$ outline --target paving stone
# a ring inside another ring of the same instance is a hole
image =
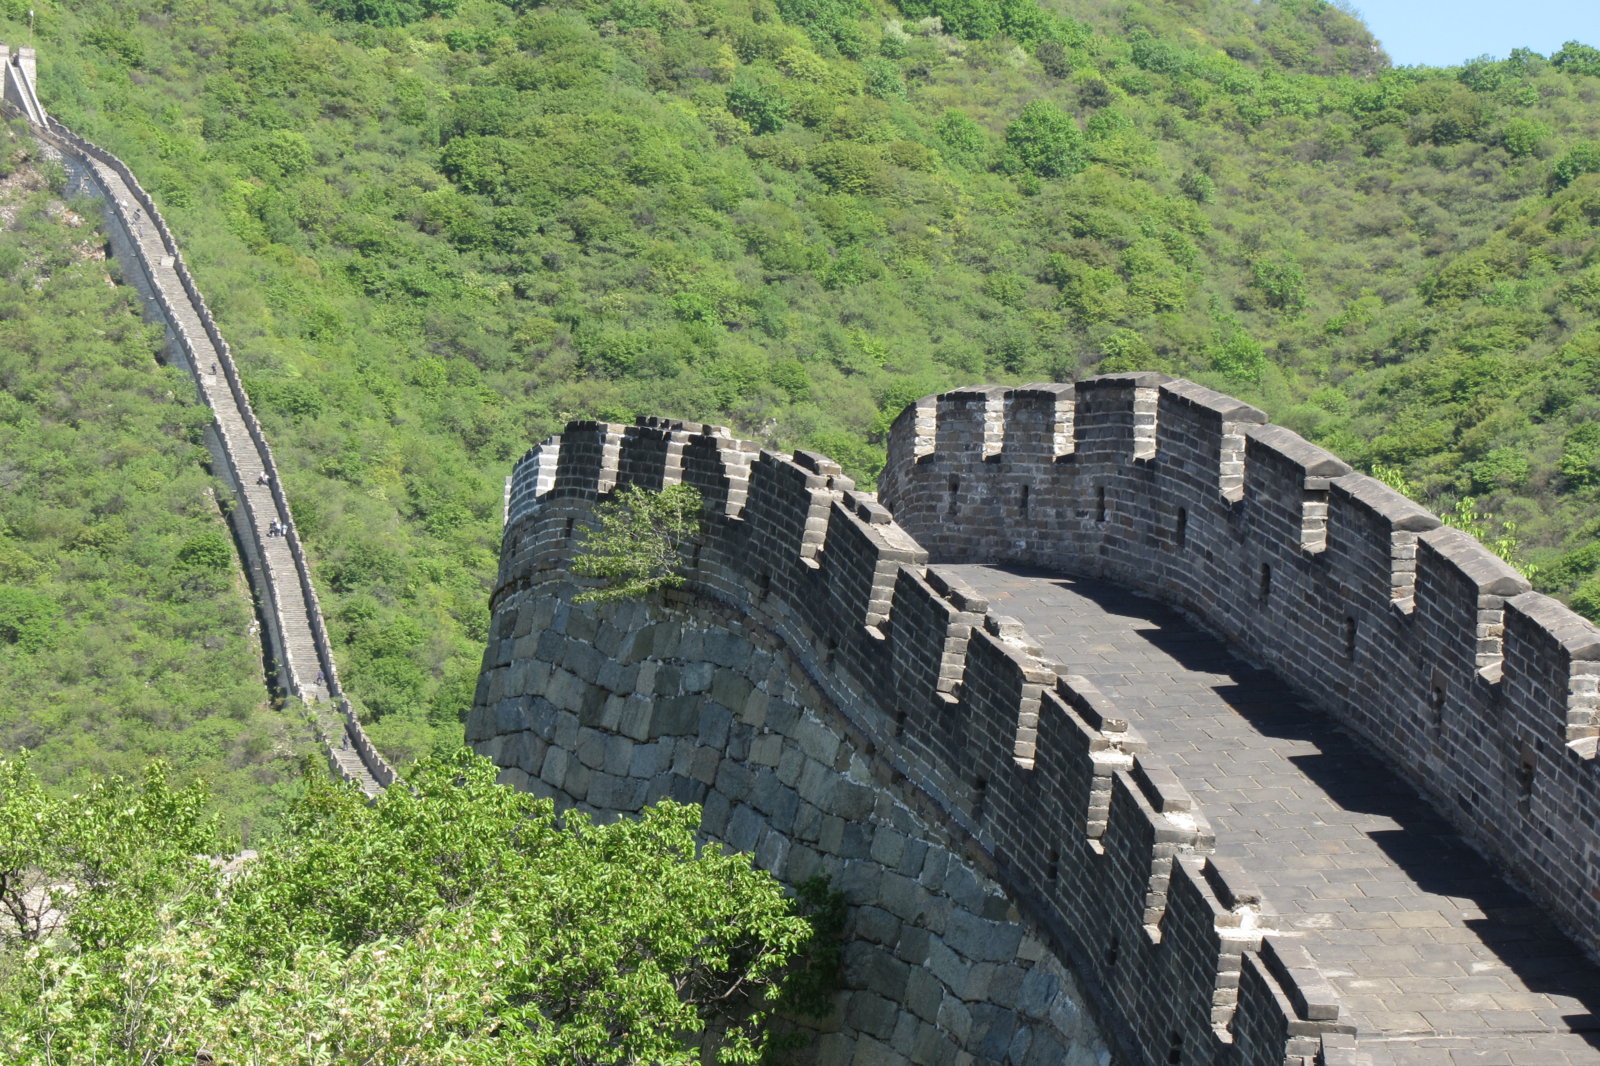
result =
[[[942,567],[986,597],[996,611],[1018,618],[1048,658],[1087,678],[1113,699],[1186,786],[1216,831],[1218,854],[1240,860],[1340,993],[1345,1017],[1357,1026],[1357,1050],[1376,1066],[1475,1063],[1600,1065],[1600,973],[1519,892],[1497,876],[1411,788],[1323,714],[1300,704],[1282,682],[1233,658],[1225,646],[1161,605],[1104,583],[1035,571],[974,564]],[[958,864],[950,870],[951,891],[962,907],[951,916],[951,943],[966,942],[966,912],[979,912],[967,874]],[[1040,1000],[1037,971],[1022,983],[1021,1002],[1032,1009]]]

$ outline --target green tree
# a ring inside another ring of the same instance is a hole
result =
[[[178,550],[177,559],[180,564],[200,571],[213,572],[226,572],[232,569],[234,561],[233,551],[227,538],[222,532],[213,529],[203,531],[188,538]]]
[[[1557,469],[1562,478],[1570,485],[1576,487],[1588,487],[1600,483],[1600,425],[1589,423],[1576,428],[1566,435]]]
[[[58,604],[46,594],[29,589],[11,586],[0,586],[0,644],[13,644],[25,651],[36,651],[51,645],[54,641],[61,610]]]
[[[981,160],[988,149],[988,136],[982,127],[965,113],[954,109],[947,109],[939,119],[936,128],[939,137],[946,147],[958,157],[970,163]]]
[[[1066,177],[1081,171],[1086,164],[1082,142],[1083,138],[1075,120],[1046,101],[1036,100],[1026,105],[1017,119],[1008,125],[1005,135],[1006,150],[1003,166],[1010,173],[1029,173],[1039,177],[1053,178]]]
[[[1215,185],[1211,177],[1201,171],[1191,171],[1184,174],[1179,182],[1180,190],[1189,198],[1200,204],[1207,204],[1213,202],[1215,198]]]
[[[699,534],[701,497],[694,487],[680,483],[655,491],[629,484],[598,505],[595,514],[597,524],[584,532],[571,567],[574,573],[607,581],[605,586],[583,592],[576,597],[577,602],[606,601],[638,597],[660,588],[681,586],[685,545]]]
[[[1562,48],[1550,57],[1552,62],[1558,68],[1592,76],[1600,77],[1600,49],[1574,40],[1566,42]]]
[[[1515,157],[1524,157],[1534,155],[1551,134],[1551,129],[1546,123],[1533,119],[1519,116],[1507,120],[1501,127],[1498,137],[1500,143],[1508,153]]]
[[[180,790],[172,786],[166,764],[152,763],[138,782],[114,776],[97,780],[88,790],[60,799],[46,791],[33,771],[27,752],[0,758],[0,950],[0,969],[8,941],[41,942],[60,931],[81,951],[93,952],[151,935],[160,926],[159,912],[194,895],[202,898],[213,886],[212,870],[204,857],[218,842],[216,822],[205,815],[207,789],[198,782]]]
[[[315,0],[315,6],[335,19],[360,22],[382,27],[398,27],[432,15],[449,16],[455,13],[459,0]]]
[[[1252,264],[1252,285],[1262,293],[1268,306],[1274,309],[1292,313],[1304,309],[1306,302],[1306,283],[1303,271],[1293,259],[1278,260],[1260,260]]]
[[[783,128],[790,112],[790,105],[778,87],[766,82],[741,77],[726,91],[727,110],[744,120],[755,134],[775,132]]]
[[[312,770],[283,834],[227,878],[206,874],[201,840],[181,832],[200,826],[180,794],[134,790],[131,809],[77,808],[101,835],[125,832],[155,861],[94,871],[55,869],[75,887],[94,875],[139,907],[114,935],[86,942],[79,927],[0,954],[0,1056],[19,1066],[91,1061],[121,1066],[153,1062],[191,1062],[202,1047],[224,1062],[302,1066],[406,1061],[447,1066],[512,1062],[546,1064],[756,1062],[770,1041],[773,1012],[824,1007],[838,960],[839,899],[813,883],[798,904],[747,857],[697,845],[698,808],[665,803],[610,825],[595,825],[574,811],[557,816],[551,802],[496,784],[493,764],[461,748],[448,758],[428,759],[374,802]],[[0,761],[1,834],[59,815],[21,766]],[[160,871],[169,897],[121,889],[130,869],[144,886],[146,869]],[[109,854],[127,851],[112,838]]]
[[[1574,145],[1556,161],[1551,170],[1550,185],[1553,192],[1565,188],[1583,174],[1600,172],[1600,142],[1584,141]]]

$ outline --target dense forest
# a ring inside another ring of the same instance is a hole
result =
[[[644,411],[721,422],[775,447],[816,447],[871,478],[889,422],[911,398],[948,387],[1150,367],[1188,376],[1261,404],[1274,419],[1410,488],[1434,508],[1493,514],[1491,535],[1511,524],[1539,584],[1600,617],[1600,50],[1583,44],[1442,68],[1394,68],[1356,16],[1319,0],[581,0],[542,5],[516,0],[78,0],[36,7],[42,98],[54,115],[126,158],[164,208],[233,347],[275,447],[330,615],[345,677],[380,745],[400,759],[458,742],[483,646],[506,472],[527,445],[576,415],[626,420]],[[3,556],[0,596],[47,595],[58,579]],[[4,400],[0,429],[50,421],[54,394]],[[0,552],[47,553],[8,511]],[[26,39],[27,2],[0,0],[4,40]],[[61,521],[63,541],[103,525],[89,507]],[[60,603],[61,632],[79,632],[87,605]],[[143,433],[107,415],[93,433]],[[202,476],[175,468],[155,492]],[[83,372],[74,389],[116,388]]]

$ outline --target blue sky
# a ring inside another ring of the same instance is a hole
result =
[[[1564,42],[1575,39],[1600,48],[1600,3],[1595,0],[1381,0],[1354,0],[1354,5],[1396,65],[1453,65],[1485,53],[1503,59],[1512,48],[1525,47],[1547,56],[1558,50]]]

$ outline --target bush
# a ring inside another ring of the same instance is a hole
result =
[[[1515,117],[1507,120],[1502,126],[1497,138],[1502,147],[1511,155],[1519,158],[1534,155],[1551,134],[1550,126],[1540,121],[1521,117]]]
[[[1083,136],[1075,120],[1047,102],[1038,99],[1026,105],[1017,119],[1007,126],[1005,137],[1006,153],[1003,166],[1009,173],[1026,173],[1045,178],[1067,177],[1080,171],[1086,164],[1083,148]]]
[[[32,590],[10,586],[0,586],[0,645],[14,645],[25,651],[38,651],[53,645],[61,612],[59,605],[50,597]]]
[[[605,601],[640,597],[658,589],[682,585],[686,545],[700,533],[700,493],[690,485],[678,483],[653,492],[636,485],[627,485],[596,507],[596,525],[583,533],[572,566],[573,573],[607,580],[605,587],[585,591],[576,598],[577,602]]]
[[[570,811],[557,818],[552,803],[495,783],[495,766],[460,748],[452,756],[426,759],[374,802],[312,770],[285,833],[226,879],[205,860],[216,839],[200,813],[201,790],[171,790],[159,765],[138,786],[113,779],[67,801],[51,801],[18,761],[0,759],[0,886],[6,903],[22,901],[12,885],[71,885],[74,891],[50,893],[64,909],[65,935],[55,937],[42,919],[22,931],[28,950],[0,948],[9,997],[0,1003],[0,1052],[8,1063],[131,1062],[157,1048],[188,1063],[204,1047],[220,1062],[309,1062],[382,1062],[516,1062],[536,1066],[589,1062],[755,1062],[771,1039],[766,1023],[778,1009],[825,1012],[837,969],[842,902],[819,883],[807,885],[798,904],[746,857],[696,843],[699,809],[666,802],[606,826]]]
[[[737,79],[727,91],[726,98],[728,111],[745,121],[752,131],[759,134],[775,132],[783,128],[790,112],[790,105],[777,87],[767,83],[746,79]]]
[[[1580,176],[1589,173],[1600,172],[1600,142],[1584,141],[1572,146],[1552,167],[1549,184],[1552,191],[1558,191],[1565,188]]]
[[[381,27],[398,27],[432,16],[452,16],[455,12],[460,0],[314,0],[314,6],[334,18],[343,21],[359,22]]]

